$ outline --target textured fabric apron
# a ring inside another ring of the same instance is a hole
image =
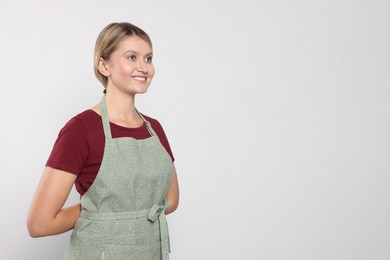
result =
[[[167,223],[164,211],[168,206],[168,202],[165,198],[170,183],[173,167],[171,158],[160,142],[158,137],[147,120],[140,114],[146,125],[151,137],[139,141],[130,137],[112,138],[106,105],[105,97],[103,97],[100,107],[105,136],[105,147],[103,159],[98,173],[92,185],[81,199],[82,210],[71,235],[69,244],[64,259],[85,260],[161,260],[169,260],[169,240]]]

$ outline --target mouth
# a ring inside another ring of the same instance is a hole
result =
[[[147,77],[137,76],[133,76],[132,79],[134,79],[134,80],[143,82],[147,80]]]

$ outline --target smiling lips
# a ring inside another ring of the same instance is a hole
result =
[[[137,81],[146,81],[147,78],[145,77],[137,76],[133,76],[132,78]]]

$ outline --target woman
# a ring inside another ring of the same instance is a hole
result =
[[[70,120],[61,131],[50,156],[30,208],[27,224],[31,237],[39,237],[63,233],[73,228],[65,259],[168,259],[169,241],[167,225],[165,215],[174,211],[178,207],[179,191],[173,156],[161,125],[154,119],[141,114],[135,109],[135,95],[147,92],[154,74],[152,44],[148,35],[141,29],[129,23],[112,23],[103,29],[96,42],[94,57],[95,74],[104,87],[104,96],[99,104],[81,113]],[[81,197],[81,203],[68,207],[63,207],[74,183]]]

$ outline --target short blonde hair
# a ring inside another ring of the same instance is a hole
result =
[[[142,39],[152,47],[152,43],[150,38],[147,33],[138,27],[130,23],[123,22],[121,23],[112,23],[108,25],[102,30],[97,39],[95,44],[94,55],[94,72],[98,80],[102,83],[105,88],[107,87],[108,78],[100,73],[98,69],[100,58],[108,61],[111,55],[118,47],[119,43],[125,39],[130,36],[137,36]]]

